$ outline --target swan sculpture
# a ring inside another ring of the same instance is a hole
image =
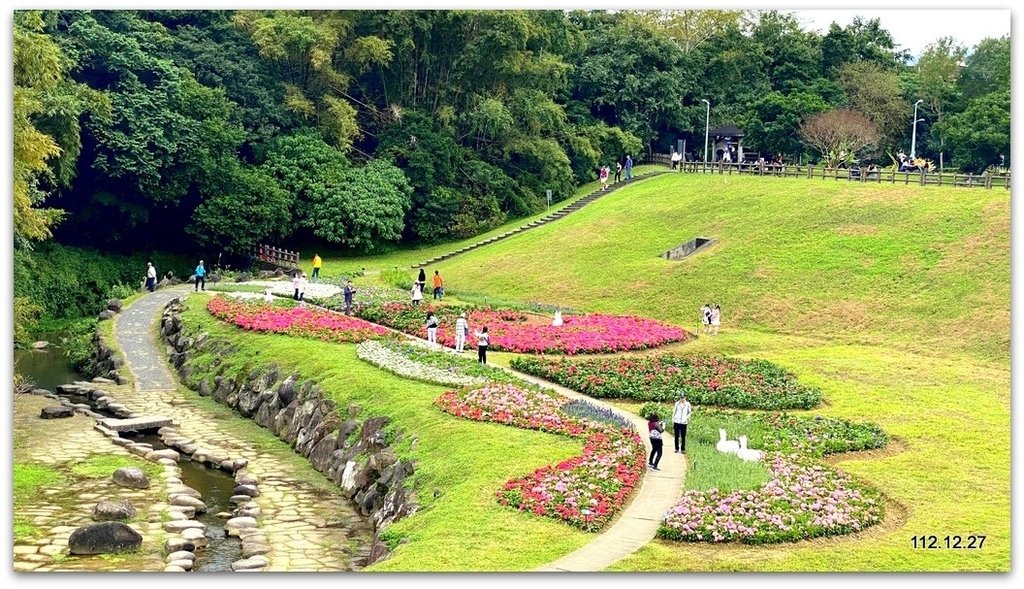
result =
[[[747,448],[747,436],[739,436],[739,449],[736,453],[741,460],[753,462],[762,460],[763,454],[760,450]]]
[[[736,454],[740,448],[739,442],[735,440],[727,440],[727,433],[725,429],[719,429],[720,435],[720,439],[716,446],[717,450],[721,452]]]
[[[272,287],[268,287],[264,292],[264,301],[267,303],[272,303],[274,299],[273,295],[272,294]]]

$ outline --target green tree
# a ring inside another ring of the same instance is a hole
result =
[[[987,38],[981,41],[968,55],[959,80],[962,93],[965,98],[971,99],[994,92],[1002,92],[1010,87],[1010,63],[1011,49],[1009,35],[999,38]]]
[[[1010,145],[1011,105],[1009,89],[998,92],[993,92],[972,100],[964,111],[951,115],[944,121],[942,130],[948,146],[952,153],[952,164],[971,172],[980,173],[990,166],[1000,165],[1003,155],[1008,166],[1010,160]]]
[[[218,170],[206,187],[209,191],[193,214],[193,221],[186,230],[200,245],[233,254],[243,254],[251,251],[259,243],[291,234],[291,226],[293,198],[292,194],[279,186],[273,177],[263,169],[243,166],[236,161],[229,161],[225,168]]]
[[[936,132],[932,144],[934,151],[943,151],[945,142],[942,133],[944,118],[962,99],[958,84],[966,50],[951,37],[943,37],[926,47],[917,64],[917,76],[919,97],[924,100],[925,109],[933,115],[933,128]]]
[[[321,192],[314,194],[308,224],[316,236],[333,243],[338,243],[371,252],[384,243],[400,240],[404,226],[404,218],[411,205],[412,189],[401,170],[385,160],[374,160],[365,166],[346,170],[334,185]]]
[[[839,79],[848,99],[849,106],[863,114],[877,126],[881,134],[880,147],[895,152],[902,144],[907,133],[907,124],[911,116],[911,108],[903,94],[898,74],[891,70],[883,68],[876,63],[868,61],[845,63],[839,70]]]

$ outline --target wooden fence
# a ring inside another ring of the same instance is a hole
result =
[[[299,259],[299,252],[283,249],[261,244],[257,248],[256,256],[258,261],[277,266],[289,268],[294,268],[298,267]]]
[[[894,169],[883,169],[872,171],[865,169],[826,168],[822,166],[787,164],[780,165],[751,163],[695,162],[681,162],[679,172],[721,174],[725,175],[740,174],[763,176],[815,178],[852,181],[909,185],[912,182],[917,185],[999,188],[1010,189],[1010,174],[994,174],[988,173],[977,175],[959,173],[919,172],[901,172]],[[653,154],[646,158],[647,162],[671,166],[670,154]]]

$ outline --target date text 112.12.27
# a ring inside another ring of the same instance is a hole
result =
[[[916,549],[982,549],[986,539],[986,535],[968,535],[964,536],[958,535],[937,536],[933,535],[912,536],[912,546]]]

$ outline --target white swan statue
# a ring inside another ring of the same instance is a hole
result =
[[[720,435],[720,439],[716,446],[717,450],[721,452],[735,454],[740,448],[739,442],[735,440],[727,440],[727,433],[725,429],[719,429]]]
[[[759,450],[747,448],[747,436],[740,436],[739,439],[740,448],[736,453],[741,460],[752,462],[760,461],[764,454]]]
[[[563,325],[563,321],[560,309],[556,310],[552,324],[555,327]]]
[[[264,292],[264,301],[267,303],[272,303],[274,299],[273,295],[272,294],[272,287],[267,287],[265,291]]]

